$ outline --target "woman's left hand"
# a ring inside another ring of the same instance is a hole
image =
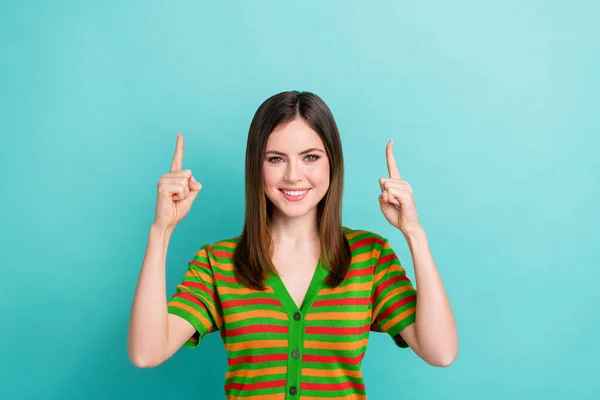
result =
[[[389,178],[380,178],[379,181],[382,193],[379,197],[380,206],[383,213],[388,222],[400,230],[405,235],[422,229],[418,217],[414,200],[413,190],[410,184],[401,178],[393,153],[393,144],[391,140],[386,147],[386,156],[389,175]]]

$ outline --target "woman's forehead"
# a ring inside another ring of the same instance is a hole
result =
[[[320,136],[303,120],[297,119],[283,126],[276,128],[269,136],[267,144],[267,150],[277,150],[285,152],[299,152],[312,147],[323,149],[323,144]]]

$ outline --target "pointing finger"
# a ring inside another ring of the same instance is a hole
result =
[[[170,172],[177,172],[181,171],[182,167],[183,156],[184,150],[184,142],[183,135],[178,131],[175,154],[173,158]]]
[[[390,178],[396,178],[401,179],[400,173],[397,166],[393,152],[393,143],[391,139],[387,144],[386,149],[386,157],[388,169],[389,174]]]

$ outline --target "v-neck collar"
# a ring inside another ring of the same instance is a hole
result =
[[[314,299],[323,285],[328,272],[327,268],[319,261],[313,275],[307,291],[300,308],[299,308],[287,289],[280,276],[275,273],[271,273],[267,274],[267,280],[273,289],[286,311],[290,316],[299,311],[303,314],[310,308]]]

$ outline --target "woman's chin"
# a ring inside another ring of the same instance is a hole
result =
[[[281,215],[290,218],[294,218],[303,216],[310,212],[314,208],[306,205],[294,204],[285,203],[287,204],[276,204],[276,207]]]

